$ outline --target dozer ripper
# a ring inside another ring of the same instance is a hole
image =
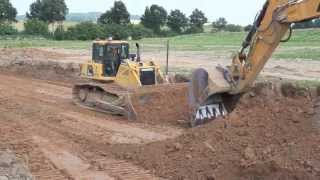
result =
[[[208,72],[204,69],[198,69],[193,72],[189,90],[189,102],[192,110],[191,117],[191,126],[196,126],[208,122],[233,110],[234,104],[245,91],[249,90],[255,80],[275,50],[281,42],[285,42],[289,40],[292,34],[291,24],[299,22],[314,19],[320,17],[320,0],[267,0],[264,5],[259,15],[257,16],[252,28],[244,41],[240,50],[233,58],[231,66],[225,67],[218,66],[215,71]]]
[[[80,69],[81,77],[91,80],[89,82],[77,84],[73,87],[73,99],[74,103],[82,107],[93,110],[116,115],[122,115],[132,119],[136,119],[136,114],[130,102],[130,94],[136,89],[143,86],[148,86],[157,85],[164,82],[159,66],[153,62],[141,62],[140,51],[139,44],[136,44],[137,48],[137,54],[129,54],[129,43],[125,41],[117,41],[110,39],[106,40],[97,40],[93,42],[92,55],[92,60],[80,65]]]

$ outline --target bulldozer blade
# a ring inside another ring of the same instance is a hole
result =
[[[209,122],[214,120],[219,117],[228,115],[228,113],[223,102],[222,95],[218,93],[216,94],[209,94],[208,86],[209,84],[209,75],[207,71],[203,69],[198,69],[193,72],[191,80],[189,87],[189,103],[192,113],[191,112],[190,123],[191,127],[195,127]]]

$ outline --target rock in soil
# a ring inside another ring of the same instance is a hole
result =
[[[29,170],[24,163],[17,159],[17,158],[13,152],[9,151],[0,151],[0,180],[9,180],[13,179],[22,180],[33,180],[33,178]]]

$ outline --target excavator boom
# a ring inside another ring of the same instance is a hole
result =
[[[231,93],[236,94],[241,93],[251,86],[273,53],[289,30],[291,36],[291,24],[294,23],[320,17],[320,13],[319,9],[320,5],[320,0],[295,0],[291,1],[283,0],[269,0],[265,4],[261,13],[254,25],[241,50],[234,59],[231,70],[231,75],[237,84],[232,89]],[[245,55],[244,50],[250,46],[249,52]]]
[[[247,91],[252,85],[274,52],[281,42],[289,40],[292,33],[291,24],[320,17],[320,0],[267,0],[255,21],[251,30],[245,39],[239,52],[233,58],[231,66],[226,68],[219,66],[216,72],[208,72],[203,69],[198,69],[194,71],[189,92],[189,100],[191,108],[193,111],[191,119],[191,125],[196,126],[207,122],[219,116],[222,116],[231,111],[234,103],[229,101],[236,101],[242,93]],[[289,38],[283,40],[289,30]]]

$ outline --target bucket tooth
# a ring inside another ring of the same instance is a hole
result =
[[[228,113],[223,103],[218,103],[216,104],[212,104],[201,106],[197,109],[196,115],[193,120],[192,118],[191,126],[193,127],[201,125],[212,121],[220,117],[223,117],[227,115]]]

